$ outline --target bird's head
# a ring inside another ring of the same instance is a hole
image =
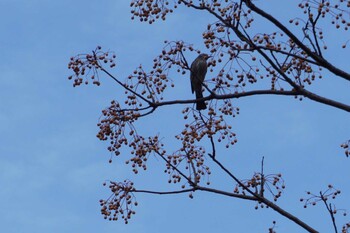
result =
[[[202,53],[204,54],[200,54],[199,57],[205,60],[206,60],[212,56],[207,55],[209,54]]]

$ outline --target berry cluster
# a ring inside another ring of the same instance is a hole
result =
[[[134,122],[141,116],[137,111],[121,109],[120,105],[116,101],[112,101],[111,106],[107,109],[103,110],[103,117],[98,124],[100,130],[96,136],[101,140],[109,140],[111,145],[108,148],[109,151],[117,156],[120,155],[120,148],[124,145],[130,147],[130,153],[133,157],[125,161],[127,164],[131,163],[132,169],[136,175],[138,172],[138,168],[147,169],[146,163],[148,159],[148,154],[155,153],[162,155],[166,152],[162,149],[164,145],[160,142],[158,136],[150,137],[146,138],[138,134],[136,129],[134,126]],[[111,158],[110,162],[112,162]]]
[[[285,184],[281,174],[274,174],[264,175],[260,173],[255,173],[251,179],[243,180],[241,181],[244,186],[259,195],[263,197],[266,197],[266,192],[267,190],[269,194],[271,194],[274,200],[275,201],[276,201],[281,197],[282,193],[285,188]],[[238,183],[235,187],[233,192],[237,194],[241,194],[246,195],[246,190],[239,184]],[[264,205],[265,204],[258,203],[254,209],[258,209],[260,204],[261,209],[262,207],[263,209]]]
[[[131,12],[133,16],[130,18],[133,20],[137,17],[139,18],[141,22],[147,22],[150,24],[154,23],[156,19],[162,18],[160,19],[165,20],[168,13],[172,13],[173,11],[168,0],[164,0],[160,1],[156,0],[133,0],[130,5],[131,9],[132,8]],[[177,4],[172,7],[177,8]]]
[[[350,0],[326,1],[317,1],[303,0],[298,6],[302,9],[304,14],[308,15],[309,21],[314,22],[318,17],[325,18],[328,14],[331,18],[331,23],[338,29],[342,27],[344,30],[348,30],[350,26],[350,22],[348,19],[350,15],[348,10],[345,8],[350,8]]]
[[[124,93],[128,96],[128,100],[124,103],[130,106],[132,106],[136,108],[140,108],[144,105],[140,102],[140,98],[141,99],[155,103],[163,100],[163,94],[167,88],[170,81],[170,87],[174,87],[174,85],[170,79],[169,79],[167,74],[164,74],[163,69],[159,67],[155,69],[148,73],[144,70],[141,64],[138,68],[133,71],[133,74],[129,75],[124,86],[130,89]]]
[[[93,84],[99,86],[100,84],[99,78],[97,70],[102,69],[102,64],[109,64],[110,68],[116,67],[115,61],[116,55],[112,52],[103,52],[101,46],[99,46],[90,54],[80,54],[74,57],[71,57],[67,68],[73,70],[74,74],[68,77],[69,81],[73,79],[73,86],[80,86],[83,82],[87,85],[89,83],[89,79],[91,79]]]
[[[317,194],[315,194],[309,191],[306,192],[309,197],[307,198],[300,198],[300,202],[304,202],[304,208],[306,208],[309,206],[314,206],[318,203],[326,203],[330,200],[328,199],[334,199],[341,194],[341,191],[334,188],[333,185],[330,184],[325,191],[321,191]],[[339,211],[333,206],[332,210],[333,214],[335,214]],[[342,211],[344,216],[346,216],[347,215],[345,211],[344,210],[340,210]],[[326,204],[328,205],[326,206],[332,206],[330,205]]]
[[[113,194],[106,200],[100,200],[101,209],[101,213],[105,219],[112,221],[117,221],[120,216],[124,221],[127,224],[133,214],[137,213],[132,209],[139,204],[137,202],[131,191],[134,191],[133,183],[127,180],[123,182],[110,182],[109,187]],[[104,187],[106,184],[104,182]]]
[[[350,140],[348,140],[342,144],[341,145],[342,148],[344,149],[346,157],[349,157],[350,155]]]
[[[225,119],[223,115],[217,115],[214,109],[210,108],[207,117],[199,113],[193,112],[192,113],[194,120],[192,123],[185,125],[185,129],[178,135],[175,137],[179,140],[181,140],[184,147],[182,148],[186,149],[185,145],[191,147],[196,141],[201,141],[204,137],[211,138],[217,135],[217,141],[220,143],[225,140],[226,142],[226,149],[233,145],[237,142],[236,134],[232,130],[232,126],[226,123]],[[188,119],[190,111],[190,108],[183,109],[184,119]]]
[[[198,184],[201,182],[203,176],[206,176],[207,180],[207,185],[209,185],[209,176],[211,172],[209,167],[205,165],[205,151],[203,147],[199,147],[194,145],[187,145],[186,148],[182,148],[171,155],[167,155],[167,160],[166,169],[163,171],[168,174],[169,178],[168,183],[179,183],[183,179],[183,175],[178,171],[182,170],[181,168],[181,164],[184,169],[188,171],[187,177],[190,181],[189,180],[189,185]],[[183,183],[182,188],[184,188],[187,186]]]

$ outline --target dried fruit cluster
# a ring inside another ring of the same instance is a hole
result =
[[[350,140],[348,140],[342,144],[341,145],[342,148],[344,149],[346,157],[349,157],[350,155]]]
[[[100,85],[99,77],[97,70],[101,69],[103,64],[109,64],[110,69],[116,66],[115,61],[116,55],[112,52],[103,52],[101,46],[99,46],[90,54],[80,54],[74,57],[71,57],[68,65],[68,69],[73,69],[74,75],[69,76],[68,79],[71,80],[73,79],[73,86],[80,86],[84,82],[87,86],[90,78],[94,84],[98,86]]]
[[[283,33],[274,32],[269,34],[265,33],[257,33],[252,39],[243,36],[237,39],[228,39],[236,30],[233,25],[222,25],[221,23],[209,24],[207,30],[203,35],[206,46],[216,58],[211,59],[211,63],[215,66],[219,63],[223,63],[217,76],[212,78],[211,82],[216,83],[215,90],[225,90],[225,93],[243,91],[247,84],[253,84],[257,83],[259,79],[267,79],[271,80],[271,89],[274,90],[278,89],[282,90],[289,87],[285,85],[286,77],[302,88],[305,83],[310,84],[317,78],[322,78],[320,66],[314,61],[300,48],[294,43],[292,39],[285,39]],[[275,61],[278,65],[277,67],[265,62],[266,56],[270,59]],[[264,52],[270,50],[270,55]]]
[[[154,23],[156,19],[162,18],[160,19],[165,20],[168,13],[172,13],[173,11],[169,5],[170,5],[168,0],[164,0],[160,1],[156,0],[133,0],[130,5],[132,9],[131,11],[133,20],[136,16],[137,17],[139,18],[141,22],[147,22],[150,24]],[[172,7],[177,7],[176,5]]]
[[[106,200],[100,200],[101,210],[101,214],[104,215],[104,218],[112,221],[116,221],[121,217],[124,221],[127,224],[133,214],[137,213],[132,209],[138,204],[133,195],[132,191],[134,191],[133,183],[127,180],[123,182],[110,182],[109,187],[113,194]]]
[[[137,168],[148,169],[146,164],[149,154],[154,153],[162,155],[166,153],[162,146],[164,146],[159,140],[158,136],[150,137],[145,138],[137,133],[137,129],[135,128],[134,123],[140,116],[140,115],[137,111],[121,109],[120,105],[116,101],[112,101],[111,106],[107,109],[103,110],[103,117],[98,124],[100,130],[96,136],[101,140],[109,140],[111,145],[108,148],[109,151],[117,156],[120,155],[120,148],[124,145],[130,148],[130,153],[132,157],[126,161],[127,164],[131,163],[132,169],[135,174],[139,173]]]
[[[183,130],[180,134],[176,136],[177,139],[182,141],[183,149],[185,149],[189,146],[195,144],[195,142],[200,141],[205,137],[210,138],[208,139],[217,137],[217,141],[220,143],[225,140],[226,142],[226,147],[227,149],[230,145],[234,145],[237,141],[236,134],[232,130],[232,126],[226,123],[225,119],[223,115],[218,115],[213,109],[209,109],[208,115],[206,116],[192,112],[192,116],[194,120],[189,124],[185,124],[185,128]],[[184,115],[184,119],[188,119],[188,113],[190,112],[190,108],[185,108],[183,111]]]
[[[269,194],[271,194],[274,200],[275,201],[276,201],[281,197],[282,193],[285,188],[285,184],[281,174],[273,174],[265,175],[261,173],[255,173],[252,178],[247,180],[243,180],[242,183],[244,186],[252,190],[256,190],[255,191],[256,194],[262,197],[266,197],[266,192],[267,190]],[[241,194],[245,195],[247,194],[245,189],[239,184],[238,183],[235,187],[233,192],[237,194]],[[259,207],[259,203],[258,203],[255,208],[258,209]],[[260,203],[260,207],[264,208],[264,205]]]
[[[344,224],[342,228],[342,233],[349,233],[350,226],[350,222],[349,222],[345,224]]]
[[[143,105],[139,97],[141,96],[148,102],[156,103],[163,100],[163,93],[166,89],[171,81],[163,72],[162,68],[155,69],[148,73],[143,69],[141,65],[136,69],[134,70],[132,75],[129,75],[127,81],[124,85],[128,88],[133,91],[126,91],[125,93],[128,97],[129,101],[125,102],[128,106],[132,106],[136,108],[141,108]],[[139,93],[138,97],[135,93]],[[171,86],[174,87],[174,86],[171,82]]]
[[[303,0],[298,6],[302,9],[304,14],[308,15],[309,19],[311,23],[316,21],[318,17],[325,18],[328,14],[331,18],[331,22],[337,29],[342,27],[344,30],[348,30],[350,26],[350,22],[348,21],[349,11],[345,8],[350,8],[350,0],[326,1],[317,1]]]
[[[309,197],[307,198],[300,198],[300,202],[304,202],[304,208],[306,208],[311,205],[314,206],[318,203],[321,202],[327,202],[331,197],[331,199],[335,199],[341,192],[341,191],[334,188],[333,185],[330,184],[325,191],[321,192],[318,193],[320,194],[315,194],[309,191],[306,192]],[[333,209],[333,214],[336,214],[338,210],[334,209]],[[346,212],[343,212],[344,216],[346,216]]]
[[[160,55],[153,60],[154,64],[153,65],[153,71],[162,71],[169,78],[169,71],[175,66],[175,70],[182,75],[186,75],[186,71],[190,70],[189,62],[187,61],[184,53],[188,51],[192,52],[196,52],[198,54],[202,53],[193,47],[193,45],[186,43],[182,41],[164,41],[165,45]]]
[[[163,171],[168,174],[169,178],[168,183],[179,183],[184,178],[183,175],[185,173],[179,173],[184,169],[188,171],[188,174],[186,174],[186,183],[182,184],[181,188],[185,188],[188,183],[191,186],[197,185],[202,181],[202,177],[206,175],[207,181],[207,185],[209,185],[209,176],[211,173],[210,169],[205,163],[205,151],[203,147],[199,147],[192,145],[185,149],[183,148],[176,152],[171,155],[167,155],[167,160],[166,169]]]
[[[339,213],[340,213],[344,216],[348,216],[346,210],[342,209],[337,209],[335,205],[336,204],[331,203],[330,200],[331,199],[333,200],[341,194],[341,191],[336,189],[330,184],[325,191],[321,191],[317,194],[312,193],[309,191],[307,192],[308,198],[300,198],[300,202],[304,202],[304,208],[306,208],[309,206],[314,206],[320,203],[325,204],[326,208],[332,219],[334,227],[336,225],[335,220],[335,215]],[[343,225],[342,229],[342,233],[347,233],[350,228],[350,223],[347,223]]]

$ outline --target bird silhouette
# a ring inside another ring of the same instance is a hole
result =
[[[210,56],[206,54],[200,54],[192,63],[190,68],[191,70],[191,74],[190,76],[192,93],[195,93],[196,97],[197,100],[203,98],[202,87],[203,82],[205,78],[205,76],[207,72],[207,60]],[[196,104],[196,108],[197,110],[201,110],[206,109],[206,105],[203,99],[202,101],[198,101]]]

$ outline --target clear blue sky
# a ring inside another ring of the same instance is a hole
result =
[[[129,224],[105,221],[100,214],[99,199],[108,197],[110,191],[101,185],[106,180],[123,180],[129,177],[135,180],[138,188],[155,186],[158,191],[170,188],[161,172],[147,173],[134,177],[124,163],[125,155],[110,165],[106,143],[100,142],[95,136],[98,129],[96,125],[103,109],[108,106],[111,100],[121,96],[120,89],[116,88],[111,80],[103,78],[101,87],[87,86],[73,88],[68,76],[67,64],[70,56],[91,51],[98,45],[115,51],[117,55],[117,66],[113,72],[123,80],[140,63],[150,65],[153,59],[161,50],[164,40],[186,40],[204,51],[200,33],[206,28],[208,16],[183,10],[169,16],[167,22],[158,22],[152,26],[130,20],[129,0],[90,1],[0,0],[0,49],[1,53],[0,76],[0,232],[13,233],[108,232],[204,232],[266,232],[272,221],[277,220],[277,232],[303,232],[301,229],[270,210],[254,210],[253,203],[197,192],[193,201],[187,195],[171,196],[137,195],[139,206],[136,214]],[[307,100],[300,102],[288,97],[253,97],[234,101],[240,107],[241,113],[232,123],[239,140],[238,145],[220,155],[240,178],[248,178],[255,171],[259,171],[261,157],[265,156],[266,173],[283,173],[286,184],[286,192],[279,202],[282,207],[298,216],[322,232],[331,232],[331,224],[324,208],[317,207],[304,210],[298,200],[305,195],[306,190],[317,192],[331,183],[342,190],[342,195],[336,202],[338,208],[350,208],[349,195],[350,161],[345,156],[339,145],[350,137],[350,118],[348,113]],[[145,119],[143,127],[144,132],[160,133],[168,142],[181,126],[181,106],[158,112],[156,121],[151,117]],[[323,82],[317,82],[312,90],[350,104],[350,83],[334,80],[333,76],[325,76]],[[184,99],[193,97],[190,92],[188,77],[173,76],[176,86],[173,94]],[[330,50],[326,55],[341,67],[348,69],[348,50]],[[276,11],[282,20],[287,21],[295,12],[290,8],[284,9],[279,0],[266,7],[272,12]],[[212,187],[225,187],[226,178],[218,174]],[[349,38],[349,34],[328,34],[328,39]],[[163,164],[156,160],[151,164],[155,169]],[[339,224],[350,220],[339,216]],[[169,124],[177,126],[169,130]],[[193,61],[194,54],[187,59]]]

